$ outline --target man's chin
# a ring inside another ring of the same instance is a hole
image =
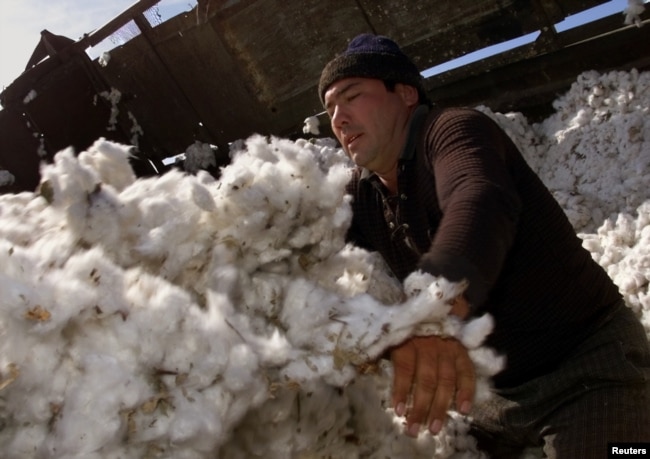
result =
[[[359,154],[354,152],[348,152],[348,155],[355,164],[360,167],[365,167],[366,162],[363,157]]]

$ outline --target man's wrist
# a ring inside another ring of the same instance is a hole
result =
[[[452,303],[452,307],[449,313],[461,319],[464,320],[469,316],[470,309],[469,304],[465,297],[461,294],[454,299]]]

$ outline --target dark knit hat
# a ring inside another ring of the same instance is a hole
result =
[[[344,78],[353,77],[375,78],[380,80],[401,83],[416,87],[421,95],[425,94],[419,70],[409,57],[404,54],[396,43],[387,37],[365,33],[360,35],[351,40],[346,50],[328,63],[322,71],[318,89],[321,102],[324,103],[324,95],[328,88],[337,81]]]

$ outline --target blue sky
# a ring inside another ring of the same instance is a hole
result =
[[[478,60],[489,55],[493,55],[508,49],[533,42],[539,34],[539,32],[535,32],[501,44],[496,45],[480,50],[468,54],[451,62],[445,63],[422,72],[425,78],[465,64]],[[623,25],[624,17],[622,13],[627,6],[628,0],[612,0],[598,6],[568,17],[563,21],[556,25],[556,31],[561,32],[591,21],[614,14],[621,13],[621,24]],[[645,4],[650,0],[645,0]]]
[[[135,0],[3,0],[0,12],[0,89],[10,84],[23,70],[39,40],[41,30],[46,29],[55,34],[63,35],[75,40],[107,23],[111,19],[135,3]],[[574,25],[600,17],[623,11],[627,4],[627,0],[613,0],[586,13],[576,15],[565,21],[567,25]],[[158,6],[163,20],[190,9],[196,4],[196,0],[162,0]],[[98,57],[109,44],[103,43],[88,52],[93,57]],[[466,57],[454,65],[459,65],[467,61],[485,56],[486,50]],[[500,46],[486,52],[495,52],[504,47]],[[535,37],[528,36],[529,41]]]

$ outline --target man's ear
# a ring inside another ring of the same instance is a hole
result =
[[[416,105],[419,100],[418,90],[413,86],[401,83],[397,83],[395,87],[396,92],[398,93],[405,103],[409,106]]]

